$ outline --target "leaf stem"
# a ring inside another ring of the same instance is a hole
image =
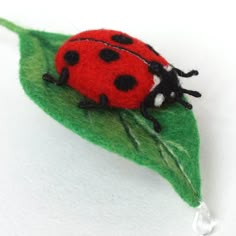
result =
[[[5,19],[0,17],[0,25],[4,26],[5,27],[11,31],[17,33],[17,34],[21,34],[23,32],[27,30],[23,28]]]

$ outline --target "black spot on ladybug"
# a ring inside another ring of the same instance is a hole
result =
[[[119,90],[126,92],[129,90],[133,89],[137,84],[137,82],[135,78],[136,77],[134,77],[130,75],[121,75],[117,77],[114,82],[115,87]]]
[[[147,47],[158,56],[160,56],[160,54],[159,53],[155,51],[153,47],[147,44],[146,45]]]
[[[74,65],[78,63],[79,59],[79,55],[76,51],[72,50],[71,51],[67,51],[64,55],[64,60],[70,65]]]
[[[107,62],[110,62],[118,60],[120,57],[119,53],[111,49],[105,48],[106,49],[102,49],[99,54],[99,57],[103,60]]]
[[[164,71],[163,66],[159,63],[155,61],[151,61],[149,64],[149,69],[148,67],[149,72],[150,72],[157,75],[157,76],[161,76],[164,72],[162,71]]]
[[[116,34],[118,35],[113,35],[111,38],[112,40],[121,44],[123,44],[128,45],[133,43],[133,39],[124,35],[120,34]]]

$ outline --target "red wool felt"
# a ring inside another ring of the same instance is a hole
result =
[[[132,109],[139,108],[141,103],[149,93],[154,84],[153,74],[149,71],[147,61],[155,61],[166,67],[169,63],[162,57],[149,48],[149,46],[141,41],[119,31],[107,30],[93,30],[83,32],[72,37],[65,42],[59,49],[55,59],[56,69],[60,75],[64,67],[69,71],[68,85],[75,89],[88,98],[98,103],[101,94],[105,94],[109,101],[109,105],[113,107]]]
[[[74,40],[80,38],[91,38],[103,41],[115,46],[121,46],[121,47],[132,51],[137,53],[149,61],[153,61],[154,60],[158,62],[164,66],[168,65],[168,63],[163,57],[159,56],[158,56],[152,51],[148,48],[147,44],[138,39],[135,38],[125,33],[119,31],[102,29],[100,30],[90,30],[82,32],[76,35],[71,37],[67,42],[71,40]],[[116,41],[112,40],[112,37],[116,35],[122,35],[127,38],[132,39],[132,43],[128,44],[119,43]]]

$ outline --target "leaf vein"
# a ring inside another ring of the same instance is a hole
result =
[[[130,128],[130,127],[124,120],[121,112],[118,112],[119,116],[120,122],[122,125],[126,134],[132,143],[134,147],[137,151],[141,151],[140,150],[139,148],[140,144],[137,138],[134,134]]]
[[[144,122],[132,111],[127,111],[129,110],[125,111],[130,114],[139,124],[142,128],[158,142],[162,144],[163,146],[167,151],[170,155],[170,157],[172,157],[175,162],[175,163],[179,170],[185,178],[187,183],[188,183],[194,194],[198,199],[199,197],[199,196],[194,187],[192,184],[191,180],[190,180],[185,171],[183,166],[179,163],[178,157],[172,152],[167,144],[161,139],[160,135],[157,135],[155,131],[153,130],[148,126],[144,125]]]

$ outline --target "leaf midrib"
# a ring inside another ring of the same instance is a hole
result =
[[[178,158],[171,152],[169,146],[157,135],[156,134],[153,130],[143,124],[144,123],[139,121],[141,120],[139,118],[133,111],[129,111],[127,110],[123,112],[126,112],[132,116],[146,132],[148,135],[155,139],[155,141],[160,143],[165,149],[174,162],[178,169],[180,173],[182,173],[187,184],[192,191],[196,198],[199,199],[200,197],[196,190],[195,189],[191,181],[188,177],[185,171],[184,172],[184,167],[178,162]],[[162,155],[163,161],[164,159],[164,158],[163,154],[159,153]]]

